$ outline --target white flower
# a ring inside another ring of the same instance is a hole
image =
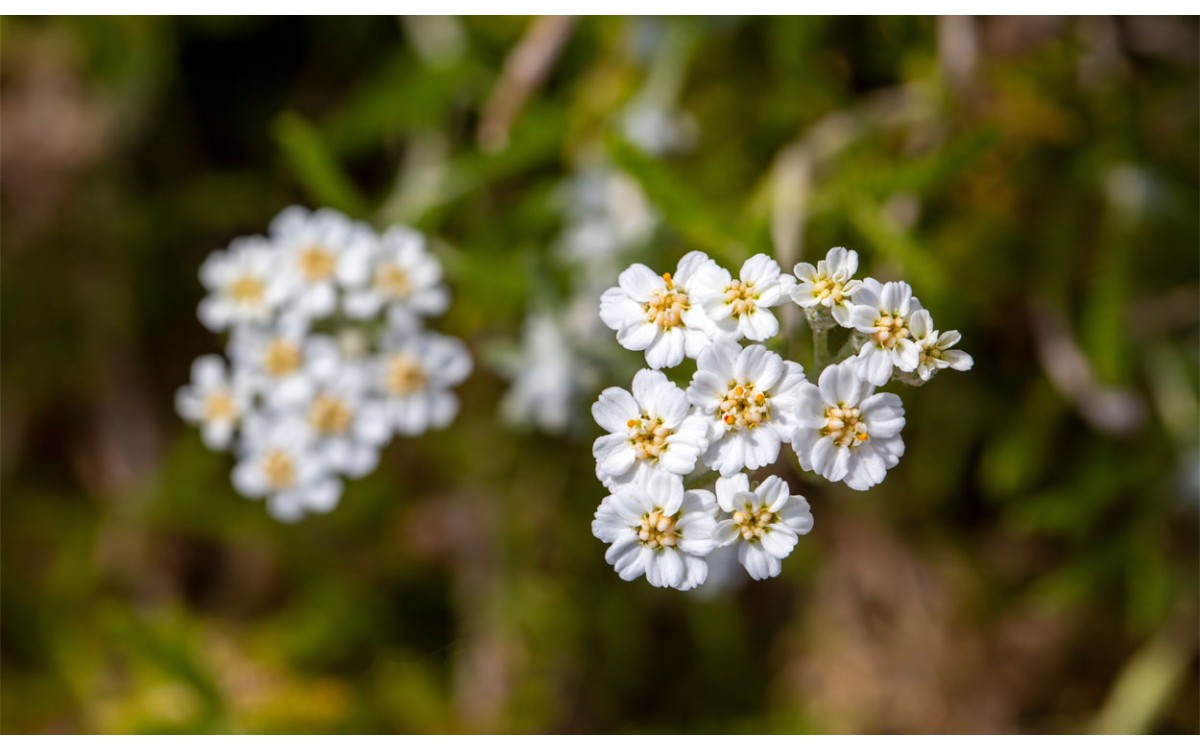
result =
[[[366,224],[352,220],[337,211],[325,208],[312,212],[293,205],[280,213],[271,223],[269,230],[271,239],[280,250],[283,272],[291,291],[288,314],[306,320],[328,316],[335,311],[338,295],[337,284],[353,287],[363,284],[368,276],[371,258],[377,238]]]
[[[405,227],[397,226],[387,230],[381,238],[370,265],[370,281],[364,288],[350,291],[345,295],[344,308],[349,316],[362,319],[375,316],[382,309],[387,308],[391,325],[398,328],[413,329],[419,320],[445,312],[449,302],[449,294],[442,282],[442,267],[436,258],[426,249],[424,235]]]
[[[201,302],[198,309],[198,318],[211,331],[222,331],[232,326],[247,324],[262,324],[268,322],[288,293],[279,270],[279,258],[274,247],[260,237],[236,239],[226,251],[216,251],[209,255],[200,267],[200,278],[209,293]]]
[[[804,383],[799,390],[798,425],[792,443],[803,469],[813,471],[833,482],[844,481],[851,489],[866,490],[882,481],[887,470],[895,466],[905,451],[900,433],[905,424],[904,409],[899,397],[891,393],[874,394],[874,386],[860,378],[852,360],[827,367],[820,375],[818,385]]]
[[[640,149],[650,155],[659,157],[673,153],[682,153],[687,151],[694,145],[697,138],[698,128],[694,119],[685,112],[670,110],[647,101],[639,101],[627,108],[620,119],[620,126],[626,138]]]
[[[501,413],[508,422],[518,424],[528,422],[549,433],[560,433],[566,430],[573,415],[575,402],[593,376],[588,366],[574,354],[571,343],[552,314],[541,312],[529,314],[526,319],[520,351],[506,351],[497,356],[496,368],[513,381],[500,404]]]
[[[919,310],[910,317],[910,332],[916,341],[920,351],[917,373],[922,381],[928,381],[941,369],[948,368],[960,371],[970,370],[973,366],[973,358],[963,351],[949,349],[962,339],[958,331],[949,331],[941,333],[934,329],[931,315],[925,310]]]
[[[716,526],[716,503],[711,492],[700,490],[685,491],[679,477],[663,473],[650,473],[634,482],[614,487],[598,508],[592,526],[593,535],[610,546],[605,557],[623,580],[629,581],[644,575],[652,586],[688,590],[703,583],[707,575],[707,565],[703,559],[714,547],[712,536]]]
[[[799,386],[805,382],[803,368],[798,364],[786,361],[760,344],[743,349],[736,343],[726,341],[714,344],[703,351],[697,360],[697,370],[687,391],[688,398],[709,424],[709,445],[704,457],[705,463],[727,477],[745,468],[754,470],[777,460],[781,442],[788,442],[795,426],[796,393]]]
[[[732,516],[718,522],[713,539],[718,546],[738,545],[738,559],[753,579],[760,580],[779,575],[782,569],[781,560],[789,555],[797,543],[799,536],[807,534],[814,526],[809,504],[803,496],[792,496],[786,482],[775,476],[767,477],[753,492],[749,488],[749,478],[744,473],[721,478],[716,481],[716,496],[719,507]]]
[[[686,393],[659,371],[644,369],[635,374],[632,385],[633,393],[617,387],[606,388],[592,407],[592,414],[598,424],[610,433],[594,441],[593,451],[597,464],[597,475],[608,488],[632,481],[637,475],[649,472],[663,472],[682,476],[692,472],[699,455],[706,446],[707,425],[702,417],[690,414],[690,406]]]
[[[313,435],[315,449],[322,454],[332,469],[353,478],[362,477],[374,470],[378,463],[380,448],[391,438],[392,430],[387,409],[382,399],[367,389],[367,374],[363,366],[344,361],[314,378],[316,385],[315,392],[303,410],[307,426]]]
[[[229,347],[230,358],[236,370],[242,372],[268,405],[277,409],[293,406],[310,398],[314,387],[313,378],[336,366],[337,360],[337,347],[329,338],[321,336],[308,336],[305,325],[293,319],[274,327],[247,327],[236,330],[230,340]]]
[[[726,269],[711,263],[698,270],[692,283],[693,297],[719,330],[740,339],[744,337],[754,341],[762,341],[776,335],[779,329],[778,322],[768,308],[781,304],[794,282],[790,276],[781,276],[779,264],[764,253],[748,258],[742,266],[736,281]]]
[[[238,423],[251,405],[253,394],[245,378],[236,372],[232,378],[227,375],[225,361],[217,355],[206,355],[196,359],[191,368],[192,381],[189,385],[179,389],[176,396],[177,411],[189,423],[200,424],[202,439],[209,448],[219,450],[228,447]]]
[[[799,263],[794,268],[797,283],[790,291],[791,298],[802,308],[811,308],[819,305],[829,309],[835,321],[842,327],[850,327],[850,312],[853,306],[851,296],[861,287],[862,282],[852,279],[858,268],[857,252],[841,247],[831,249],[824,260],[819,261],[816,267],[808,263]]]
[[[342,492],[341,482],[332,475],[331,468],[312,440],[312,436],[298,416],[293,415],[278,419],[258,418],[247,420],[243,434],[241,458],[232,473],[232,481],[237,491],[250,498],[266,497],[268,510],[277,520],[288,522],[299,520],[307,512],[325,513],[336,507]]]
[[[458,399],[449,389],[462,382],[471,371],[472,363],[465,346],[458,339],[437,334],[417,334],[393,337],[372,365],[372,381],[382,391],[391,423],[397,432],[404,435],[418,435],[431,428],[443,428],[453,420],[458,410]]]
[[[855,293],[850,322],[855,329],[868,337],[854,361],[861,376],[875,386],[885,385],[891,377],[893,366],[901,372],[913,372],[919,363],[919,349],[912,339],[909,317],[922,307],[906,282],[891,282],[881,285],[875,279],[867,279]]]
[[[598,269],[608,265],[620,251],[644,244],[653,232],[658,220],[636,181],[611,167],[599,166],[586,169],[570,180],[566,186],[568,224],[559,240],[559,251],[566,260],[582,263],[590,269]]]
[[[634,264],[619,275],[619,286],[608,289],[601,297],[600,317],[608,327],[616,331],[619,344],[633,351],[645,351],[648,365],[655,369],[677,366],[685,356],[696,357],[710,342],[713,325],[689,293],[689,285],[700,270],[716,264],[704,254],[695,250],[680,260],[675,276],[668,273],[659,276],[642,264]]]

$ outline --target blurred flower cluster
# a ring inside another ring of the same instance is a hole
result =
[[[424,330],[424,321],[445,311],[450,301],[440,266],[419,232],[398,225],[380,233],[329,208],[313,212],[291,206],[273,220],[267,237],[238,238],[226,249],[212,253],[201,266],[200,278],[208,293],[197,310],[200,321],[212,331],[228,333],[226,358],[208,354],[193,362],[191,383],[177,391],[177,409],[184,419],[199,426],[204,442],[214,450],[232,450],[238,459],[231,478],[236,489],[248,498],[265,498],[270,515],[287,522],[335,508],[343,492],[342,478],[360,478],[377,468],[380,451],[395,435],[413,436],[448,425],[458,413],[458,401],[451,389],[467,378],[473,363],[461,340]]]
[[[777,476],[769,476],[752,491],[747,473],[774,464],[784,443],[792,446],[801,468],[860,491],[877,485],[903,454],[904,407],[896,394],[874,392],[891,381],[920,386],[945,368],[968,370],[974,365],[971,356],[951,348],[960,338],[957,331],[939,332],[907,283],[856,279],[858,253],[838,246],[816,265],[800,262],[789,276],[767,254],[754,255],[743,264],[737,278],[700,251],[682,257],[675,273],[657,274],[642,264],[631,265],[601,297],[600,317],[626,349],[643,352],[650,367],[635,374],[631,392],[615,386],[603,391],[591,412],[606,434],[593,445],[598,477],[611,492],[596,512],[592,533],[610,546],[606,558],[626,581],[645,575],[650,584],[687,590],[703,584],[709,572],[704,558],[716,548],[737,545],[738,559],[755,580],[779,575],[782,561],[814,524],[808,503]],[[803,308],[814,337],[814,355],[823,368],[816,384],[806,381],[804,368],[756,342],[743,348],[739,341],[763,342],[780,334],[780,324],[771,309],[790,300]],[[684,490],[684,480],[700,462],[719,474],[714,493],[706,489]],[[697,364],[686,392],[660,371],[680,365],[686,357]],[[837,326],[849,330],[845,342],[830,363],[828,333]]]

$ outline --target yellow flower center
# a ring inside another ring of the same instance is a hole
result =
[[[663,277],[666,283],[666,288],[655,292],[644,306],[649,322],[656,324],[663,330],[682,325],[682,314],[690,308],[690,302],[688,296],[684,292],[677,290],[669,273],[664,273]]]
[[[929,367],[936,367],[935,362],[942,359],[944,352],[934,344],[926,348],[923,348],[920,354],[920,359],[921,363]]]
[[[281,338],[277,338],[271,341],[265,348],[262,361],[264,369],[268,374],[274,377],[280,377],[291,373],[298,369],[302,362],[302,354],[299,348],[291,342]]]
[[[335,268],[335,257],[331,252],[321,246],[312,246],[300,252],[298,256],[297,262],[302,274],[310,282],[318,282],[328,279],[333,275]]]
[[[829,277],[822,277],[813,283],[812,296],[822,302],[828,301],[834,305],[840,304],[845,300],[844,284]]]
[[[262,470],[269,486],[273,489],[280,490],[290,487],[295,482],[295,468],[293,460],[286,452],[279,450],[271,450],[262,459]]]
[[[778,520],[778,515],[765,507],[755,510],[751,504],[747,503],[742,510],[735,511],[732,515],[732,519],[738,527],[741,537],[748,542],[759,542],[770,525]]]
[[[676,516],[664,514],[661,509],[656,509],[643,516],[638,532],[638,537],[644,545],[652,549],[672,548],[677,545],[680,535],[676,525],[677,521]]]
[[[265,285],[261,278],[251,275],[243,275],[234,280],[229,286],[229,295],[236,303],[244,305],[252,305],[261,303],[265,296]]]
[[[348,431],[352,420],[352,413],[343,400],[328,394],[322,394],[314,400],[309,412],[309,421],[315,431],[323,435],[342,434]]]
[[[753,291],[754,283],[745,283],[740,280],[735,280],[726,288],[725,301],[730,307],[735,318],[753,312],[756,308],[757,295]]]
[[[224,421],[234,419],[239,413],[235,402],[231,395],[222,388],[211,392],[206,398],[204,410],[206,421]]]
[[[406,354],[400,354],[392,357],[388,363],[386,369],[385,386],[390,394],[397,396],[411,395],[424,389],[429,379],[421,364],[416,358]]]
[[[835,444],[842,447],[854,447],[869,440],[869,435],[865,425],[861,420],[859,408],[855,407],[830,406],[825,409],[826,424],[821,430],[821,436],[833,436]]]
[[[763,392],[756,390],[753,383],[740,384],[736,381],[732,381],[718,408],[718,413],[729,430],[754,429],[770,418],[770,401]]]
[[[408,295],[411,289],[411,284],[407,274],[404,269],[393,263],[384,263],[377,268],[374,275],[374,287],[388,297],[395,299],[402,298]]]
[[[666,442],[672,433],[669,429],[663,426],[661,419],[650,420],[648,416],[644,414],[639,418],[635,418],[628,420],[627,424],[630,441],[634,446],[635,454],[638,460],[657,460],[667,448]]]
[[[892,349],[901,341],[909,337],[909,332],[906,319],[901,316],[894,316],[886,313],[875,321],[876,330],[870,337],[883,348]]]

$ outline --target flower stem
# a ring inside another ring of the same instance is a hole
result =
[[[828,349],[828,329],[822,327],[812,326],[814,361],[816,371],[820,372],[829,362],[830,357]]]

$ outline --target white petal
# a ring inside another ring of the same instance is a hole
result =
[[[739,473],[732,476],[717,478],[715,486],[717,503],[722,510],[731,513],[734,509],[734,499],[740,493],[749,491],[749,479],[747,475]]]
[[[947,362],[950,368],[959,371],[966,371],[972,369],[973,365],[973,360],[972,356],[960,350],[951,350],[943,352],[942,359]]]
[[[604,390],[592,407],[591,411],[594,419],[602,428],[611,433],[617,433],[624,435],[627,429],[627,421],[640,417],[640,409],[633,396],[627,391],[618,387],[609,387]]]
[[[619,285],[635,302],[646,303],[655,291],[665,286],[664,280],[643,264],[634,264],[620,274],[618,281]]]
[[[780,561],[766,552],[760,544],[743,544],[738,547],[738,557],[739,561],[754,580],[764,580],[778,575],[782,568]]]
[[[650,367],[658,369],[677,366],[683,360],[685,353],[685,339],[683,330],[677,326],[661,331],[657,337],[646,349],[646,357],[647,363]]]
[[[745,261],[740,270],[739,276],[743,282],[758,285],[777,280],[780,275],[780,267],[776,261],[765,254],[757,254]]]

